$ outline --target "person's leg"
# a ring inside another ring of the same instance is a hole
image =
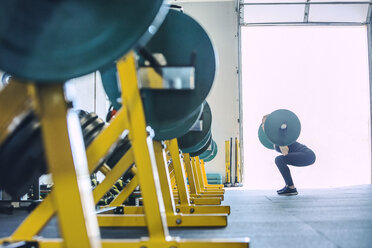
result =
[[[289,154],[285,156],[281,155],[277,157],[276,156],[275,162],[285,182],[289,187],[294,188],[294,186],[290,171],[288,165],[299,166],[306,166],[310,165],[314,163],[316,158],[314,152],[312,152],[309,148],[308,150],[301,152],[297,152],[289,153]]]
[[[299,167],[308,166],[314,163],[316,159],[314,152],[312,150],[308,149],[309,150],[298,152],[294,152],[290,153],[286,156],[282,156],[284,157],[284,161],[287,165],[291,165]]]
[[[287,186],[293,186],[293,182],[290,171],[287,165],[285,156],[281,155],[275,158],[275,162]],[[287,157],[289,155],[288,153]]]

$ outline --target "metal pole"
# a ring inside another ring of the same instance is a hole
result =
[[[237,69],[238,76],[238,80],[239,102],[239,124],[240,156],[240,164],[242,169],[241,170],[241,183],[243,183],[244,177],[244,152],[243,131],[243,116],[242,95],[242,61],[241,40],[241,25],[244,21],[244,16],[242,13],[243,9],[244,9],[241,1],[237,0],[237,5],[236,9],[237,17],[237,22],[238,54],[238,71]]]
[[[371,24],[370,22],[367,26],[368,47],[368,51],[369,69],[369,76],[370,94],[370,119],[372,115],[372,29]],[[371,184],[372,182],[372,162],[371,164]],[[371,126],[371,142],[372,140],[372,124]],[[372,146],[371,148],[371,155],[372,153]]]

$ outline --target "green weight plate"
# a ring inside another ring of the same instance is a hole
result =
[[[264,129],[265,133],[270,141],[274,144],[281,146],[286,146],[291,144],[295,142],[299,136],[301,131],[301,124],[299,118],[292,112],[288,110],[284,109],[280,109],[271,113],[267,118],[264,125]]]
[[[216,146],[216,144],[214,140],[212,139],[211,143],[207,150],[201,154],[199,156],[200,159],[204,159],[211,155]]]
[[[213,160],[217,154],[218,152],[218,148],[216,144],[215,148],[212,153],[208,158],[204,159],[204,162],[209,162]]]
[[[166,18],[157,32],[147,44],[146,49],[152,53],[162,54],[167,62],[167,66],[190,66],[194,56],[195,78],[195,89],[191,90],[141,90],[148,124],[153,127],[158,127],[159,130],[166,130],[195,111],[204,101],[209,93],[214,81],[217,65],[215,51],[210,39],[204,29],[191,17],[181,12],[174,10],[170,10]],[[173,133],[170,133],[168,139],[176,137]],[[143,59],[140,59],[139,64],[144,65]]]
[[[183,136],[178,138],[178,143],[181,150],[186,153],[199,151],[198,150],[202,148],[201,144],[205,144],[207,140],[207,135],[209,135],[211,131],[212,115],[211,110],[208,103],[205,100],[202,116],[201,115],[200,119],[202,122],[202,131],[190,131],[186,134]]]
[[[211,144],[212,140],[212,136],[210,136],[206,144],[199,150],[195,152],[191,153],[190,154],[191,157],[195,157],[200,155],[208,149],[208,148]]]
[[[164,19],[169,7],[163,4],[164,0],[138,0],[134,1],[120,0],[103,1],[99,0],[61,0],[57,1],[43,0],[1,0],[0,5],[0,68],[12,75],[22,78],[43,82],[60,82],[92,72],[107,65],[125,54],[137,44],[143,45],[148,41]]]
[[[201,116],[203,112],[204,105],[202,103],[194,112],[189,115],[189,117],[184,117],[183,119],[177,120],[173,120],[173,125],[169,125],[172,123],[169,121],[167,121],[167,125],[159,126],[154,126],[155,124],[154,122],[152,128],[154,129],[155,133],[154,139],[157,140],[168,140],[174,138],[180,137],[186,134],[194,125],[199,119]]]
[[[146,120],[151,127],[154,131],[155,135],[153,140],[168,140],[182,136],[186,134],[199,118],[202,112],[203,108],[203,104],[202,104],[187,116],[186,114],[180,118],[174,118],[161,120],[159,119],[155,122],[149,123],[148,119],[149,120],[153,120],[157,118],[153,115],[155,114],[150,111],[154,109],[150,106],[151,110],[148,110],[149,106],[147,105],[144,106],[145,110]],[[104,89],[112,104],[115,110],[121,109],[121,104],[117,100],[121,95],[118,87],[117,76],[117,70],[114,64],[101,70],[100,71]],[[144,101],[148,103],[149,101],[145,95]],[[167,92],[167,94],[173,94],[173,90],[172,92]]]
[[[267,137],[265,133],[262,128],[262,127],[261,123],[258,130],[258,136],[259,140],[263,146],[269,149],[274,149],[274,145]]]
[[[203,148],[211,137],[211,129],[204,138],[198,143],[194,146],[189,148],[185,148],[181,149],[183,153],[194,153],[198,151]]]

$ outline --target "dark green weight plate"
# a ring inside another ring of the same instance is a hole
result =
[[[201,115],[200,119],[202,122],[202,131],[190,131],[186,134],[181,137],[178,138],[178,140],[179,148],[185,153],[195,152],[202,148],[208,140],[211,130],[212,116],[211,110],[208,103],[205,100],[202,116]]]
[[[291,144],[295,142],[299,136],[301,131],[301,124],[299,118],[292,112],[288,110],[284,109],[280,109],[271,113],[267,118],[264,125],[264,131],[270,141],[274,144],[281,146],[286,146]]]
[[[174,120],[173,125],[169,125],[172,123],[168,120],[163,121],[167,123],[166,124],[161,126],[154,126],[155,124],[154,122],[152,126],[150,126],[154,129],[155,133],[154,139],[157,140],[168,140],[174,138],[180,137],[186,134],[194,125],[199,119],[201,116],[203,112],[204,105],[202,104],[192,113],[191,113],[189,117],[185,117],[182,119],[178,120]],[[156,123],[159,124],[159,122]]]
[[[258,136],[259,140],[263,146],[269,149],[274,149],[274,145],[273,144],[267,137],[265,133],[262,128],[262,126],[260,123],[258,131]]]
[[[181,149],[183,153],[194,153],[198,151],[204,147],[207,143],[208,141],[211,137],[211,129],[207,134],[199,143],[194,146],[190,148],[187,148]]]
[[[191,153],[190,154],[191,157],[195,157],[200,155],[207,150],[210,145],[211,145],[212,137],[213,136],[210,136],[206,144],[199,150],[195,152]]]
[[[96,0],[61,0],[57,1],[43,0],[1,0],[0,5],[0,69],[20,78],[35,80],[39,82],[50,82],[63,81],[92,72],[111,63],[126,53],[137,44],[145,44],[153,34],[162,22],[169,8],[163,4],[164,0],[112,0],[108,1]]]
[[[212,139],[211,143],[207,150],[201,154],[199,156],[200,159],[204,159],[211,155],[216,146],[216,144],[214,140]]]
[[[213,160],[216,156],[218,152],[218,148],[216,144],[215,146],[215,150],[214,148],[213,151],[209,157],[204,159],[204,162],[209,162]]]
[[[146,104],[144,106],[145,110],[146,120],[153,130],[155,134],[154,139],[157,140],[168,140],[182,136],[186,134],[199,118],[202,112],[203,108],[203,103],[187,116],[186,114],[177,118],[164,119],[162,120],[155,116],[155,113],[151,112],[153,109],[152,105]],[[112,104],[116,110],[120,109],[121,105],[117,100],[120,96],[120,92],[118,87],[117,76],[117,72],[116,65],[113,65],[100,70],[102,80],[104,89]],[[149,103],[150,100],[148,99],[146,93],[142,101]],[[174,91],[168,91],[165,96],[166,99],[168,94],[173,94]],[[157,120],[151,123],[147,120]],[[154,98],[154,105],[158,104]],[[166,106],[164,106],[164,111],[166,111]],[[172,103],[167,105],[172,105]]]
[[[204,29],[191,17],[181,12],[174,10],[170,10],[167,16],[157,32],[147,44],[145,48],[152,53],[162,53],[167,62],[167,66],[190,66],[192,62],[192,58],[195,54],[195,90],[141,90],[148,124],[153,127],[158,127],[159,130],[165,130],[170,129],[173,125],[191,114],[203,103],[211,89],[215,76],[217,63],[214,49],[210,39]],[[166,137],[169,139],[177,137],[171,132]],[[140,59],[139,64],[144,65],[143,59]]]

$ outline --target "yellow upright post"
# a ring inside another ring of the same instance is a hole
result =
[[[36,90],[35,100],[39,108],[38,110],[42,126],[42,133],[46,154],[49,169],[53,176],[54,188],[54,201],[56,205],[61,234],[64,239],[64,243],[65,247],[101,247],[100,238],[97,219],[96,219],[93,199],[91,191],[90,180],[85,154],[85,150],[79,121],[76,113],[68,112],[67,104],[65,101],[62,84],[44,84],[35,86]]]
[[[234,186],[237,187],[241,187],[243,186],[241,182],[242,182],[241,173],[240,156],[240,146],[238,138],[236,136],[235,141],[235,160],[236,166],[235,181]]]
[[[190,158],[191,160],[189,153],[185,153],[184,156],[185,167],[187,174],[187,176],[189,184],[190,194],[197,194],[197,191],[195,177],[195,172],[194,172],[190,162]]]
[[[172,191],[170,181],[168,167],[165,163],[166,159],[165,153],[163,147],[163,146],[160,141],[155,141],[154,144],[154,150],[159,173],[159,179],[163,196],[165,207],[166,213],[173,214],[174,216],[175,207],[173,194],[171,194]]]
[[[180,204],[183,205],[189,205],[190,203],[189,193],[187,187],[184,167],[180,158],[180,156],[178,144],[177,139],[173,139],[168,142],[168,144],[170,153],[172,158],[172,162],[174,170],[176,181],[178,193],[178,196],[180,200]]]
[[[119,60],[117,64],[118,74],[121,83],[123,104],[123,111],[127,111],[129,131],[129,136],[132,146],[136,164],[138,171],[139,182],[143,199],[144,210],[146,214],[145,217],[150,238],[157,240],[161,242],[165,242],[169,235],[164,204],[162,197],[160,184],[157,177],[158,173],[154,153],[152,140],[147,131],[141,96],[138,87],[137,82],[136,61],[132,52],[126,58]]]
[[[225,159],[226,175],[225,182],[226,180],[225,186],[227,187],[231,187],[231,173],[230,169],[231,163],[231,157],[230,152],[231,154],[230,146],[231,148],[231,142],[230,140],[226,140],[225,143]]]

